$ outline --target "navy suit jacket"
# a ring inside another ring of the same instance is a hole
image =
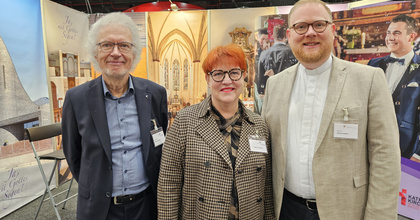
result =
[[[77,219],[94,219],[101,220],[106,218],[111,200],[113,181],[111,145],[107,120],[104,97],[102,82],[102,76],[78,86],[67,91],[63,107],[62,123],[63,139],[63,147],[65,155],[71,171],[78,183],[78,198]],[[157,184],[161,159],[162,145],[155,147],[150,131],[154,129],[154,123],[150,120],[155,119],[158,124],[166,132],[168,120],[167,119],[167,99],[166,90],[161,86],[148,80],[130,76],[132,80],[135,91],[135,98],[137,107],[140,129],[140,134],[142,142],[142,150],[144,162],[144,167],[154,193],[155,199],[157,198]],[[157,200],[155,203],[150,207],[157,207]]]
[[[413,64],[420,64],[420,56],[415,54],[401,80],[392,95],[396,114],[399,127],[400,139],[401,156],[407,158],[411,158],[413,154],[420,155],[419,129],[420,107],[420,68],[412,69],[414,68]],[[369,61],[368,65],[375,67],[379,67],[386,72],[387,64],[385,60],[389,55],[387,56],[373,59]]]

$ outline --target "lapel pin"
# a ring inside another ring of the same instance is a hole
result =
[[[147,98],[148,98],[148,95],[144,96]]]

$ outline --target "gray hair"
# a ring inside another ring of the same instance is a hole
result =
[[[114,24],[126,27],[130,30],[134,46],[132,51],[135,57],[134,61],[130,70],[133,71],[140,60],[141,56],[140,43],[141,45],[140,36],[137,27],[133,20],[129,16],[124,13],[118,12],[114,12],[116,13],[111,13],[106,15],[98,20],[97,22],[92,25],[88,35],[88,41],[86,46],[89,54],[89,56],[94,68],[99,71],[102,71],[100,67],[98,62],[95,57],[98,51],[97,48],[97,44],[98,36],[102,28],[109,25]]]

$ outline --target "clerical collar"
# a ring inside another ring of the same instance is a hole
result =
[[[309,75],[317,75],[322,73],[326,71],[331,68],[332,64],[332,56],[330,56],[327,61],[320,66],[316,68],[311,70],[307,69],[301,64],[299,64],[299,71],[304,72]]]

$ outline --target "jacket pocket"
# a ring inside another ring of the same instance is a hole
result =
[[[82,185],[80,183],[78,186],[78,191],[79,195],[83,197],[88,198],[90,197],[90,193],[89,189],[88,189]]]

